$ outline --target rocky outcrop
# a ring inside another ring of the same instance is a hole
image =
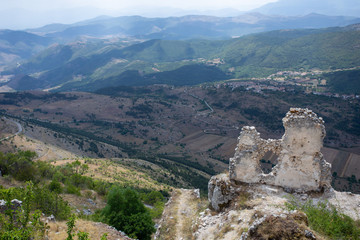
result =
[[[281,139],[262,139],[257,131],[255,127],[246,126],[242,128],[235,151],[234,157],[230,159],[229,170],[229,176],[220,175],[212,177],[209,183],[209,199],[213,208],[218,211],[231,200],[235,192],[236,184],[242,183],[257,184],[264,184],[282,187],[285,191],[302,193],[309,192],[322,192],[331,188],[331,165],[325,161],[321,152],[320,152],[325,134],[324,121],[313,112],[311,110],[298,108],[291,108],[283,119],[283,124],[285,129],[285,133]],[[277,164],[270,173],[266,174],[261,170],[260,161],[267,152],[272,152],[278,156]]]
[[[223,208],[226,207],[231,200],[234,196],[235,194],[235,190],[232,186],[229,177],[225,174],[220,174],[222,175],[218,175],[211,178],[208,185],[208,198],[211,205],[214,210],[219,211]]]

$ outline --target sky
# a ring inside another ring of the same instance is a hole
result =
[[[230,8],[234,8],[243,11],[250,10],[270,2],[274,2],[277,0],[200,0],[131,0],[133,1],[125,0],[50,0],[0,0],[1,6],[2,9],[17,8],[21,8],[33,10],[45,10],[63,8],[90,7],[94,7],[109,10],[121,10],[147,6],[154,7],[169,7],[186,9],[210,10],[208,9]]]
[[[248,11],[261,6],[267,3],[278,1],[276,0],[0,0],[0,29],[8,28],[13,29],[22,29],[41,26],[52,23],[71,23],[96,17],[102,15],[116,16],[133,15],[140,15],[148,17],[156,17],[177,16],[189,14],[201,14],[201,13],[221,16],[235,14],[238,12],[234,11],[218,11],[224,9],[232,9],[243,12]]]

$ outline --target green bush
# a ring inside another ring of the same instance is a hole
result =
[[[73,194],[76,195],[81,196],[81,194],[80,189],[68,182],[67,181],[65,188],[65,192],[69,194]]]
[[[0,152],[0,170],[3,175],[11,175],[17,180],[22,181],[26,181],[35,180],[35,178],[38,174],[37,171],[38,171],[36,167],[34,166],[33,159],[36,155],[36,153],[29,151],[20,151],[17,153],[9,153],[5,155],[4,154]]]
[[[54,175],[56,172],[55,168],[50,163],[42,161],[36,161],[35,164],[36,169],[37,167],[38,175],[39,177],[47,179],[51,179]]]
[[[303,206],[304,211],[308,217],[310,227],[315,230],[328,236],[332,239],[360,239],[360,227],[356,226],[355,221],[348,216],[337,211],[335,207],[331,206],[329,210],[324,202],[317,205],[313,205],[309,203]]]
[[[110,191],[108,195],[106,207],[103,210],[102,214],[107,222],[112,226],[119,230],[124,231],[128,235],[133,238],[137,238],[141,240],[151,240],[151,234],[155,232],[154,224],[148,211],[143,204],[140,199],[138,195],[134,190],[130,189],[125,189],[117,187],[113,187]]]
[[[160,201],[155,203],[153,209],[150,209],[150,214],[153,219],[159,219],[162,215],[164,209],[165,203]]]
[[[160,201],[164,201],[164,197],[160,192],[156,191],[151,191],[151,192],[146,194],[142,194],[142,200],[146,203],[152,205],[153,205],[157,202]]]
[[[307,215],[309,223],[310,228],[318,232],[327,236],[331,239],[347,239],[351,240],[356,239],[360,239],[360,229],[358,223],[348,216],[339,212],[335,207],[330,205],[325,202],[321,202],[315,205],[314,205],[312,201],[309,201],[304,204],[300,204],[293,199],[287,205],[288,209],[298,209],[303,211]]]
[[[63,189],[61,183],[55,180],[53,180],[48,186],[49,190],[58,194],[62,193]]]
[[[53,181],[64,182],[66,178],[62,172],[58,170],[58,171],[55,172],[52,178]]]
[[[70,214],[71,210],[70,207],[66,201],[62,199],[62,198],[58,193],[54,191],[54,192],[50,191],[48,188],[39,186],[35,186],[34,189],[34,204],[35,209],[39,209],[44,213],[48,215],[54,214],[55,218],[59,220],[63,220],[67,219]]]
[[[110,183],[104,181],[98,180],[94,180],[94,190],[99,194],[104,196],[105,195],[108,193],[108,189],[110,188]]]

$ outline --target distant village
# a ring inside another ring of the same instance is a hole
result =
[[[226,86],[235,89],[241,87],[245,88],[248,91],[252,91],[257,93],[261,93],[266,90],[275,91],[287,92],[302,91],[307,94],[319,95],[331,97],[342,98],[346,100],[356,99],[360,99],[360,95],[351,94],[349,95],[345,94],[341,94],[330,92],[327,85],[327,80],[322,78],[321,76],[324,71],[317,70],[313,70],[309,72],[289,71],[281,71],[264,78],[235,79],[232,79],[215,85],[217,88]]]

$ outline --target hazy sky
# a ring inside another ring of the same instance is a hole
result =
[[[96,17],[102,15],[116,16],[133,15],[141,15],[147,17],[156,17],[179,16],[190,14],[206,14],[222,16],[235,15],[239,12],[231,12],[227,11],[217,12],[213,12],[223,9],[234,9],[240,11],[247,11],[261,6],[267,3],[278,1],[276,0],[0,0],[0,29],[8,28],[9,29],[22,29],[38,27],[53,23],[63,23],[68,24]],[[205,12],[210,10],[212,12]]]
[[[131,0],[61,0],[0,0],[1,7],[2,9],[15,8],[23,8],[31,10],[44,10],[60,8],[70,8],[87,6],[100,8],[108,10],[120,10],[129,8],[149,6],[154,7],[170,7],[186,9],[190,9],[205,10],[223,8],[233,8],[244,11],[252,9],[270,2],[274,2],[277,0]]]

